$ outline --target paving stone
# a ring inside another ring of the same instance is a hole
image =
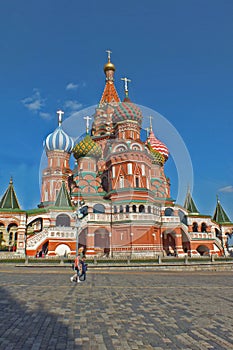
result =
[[[175,272],[138,270],[88,271],[87,280],[79,285],[71,284],[69,280],[70,270],[63,268],[42,268],[18,267],[6,265],[0,265],[0,325],[0,350],[122,350],[127,349],[160,350],[164,349],[173,350],[216,350],[233,349],[232,323],[233,307],[231,299],[233,291],[232,272]]]

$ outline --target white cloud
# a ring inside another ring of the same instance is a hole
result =
[[[232,193],[233,191],[233,185],[228,185],[230,186],[226,186],[224,187],[219,189],[219,192],[230,193]]]
[[[82,108],[83,106],[79,101],[73,100],[67,100],[64,105],[65,110],[66,109],[69,109],[71,111],[76,111]]]
[[[78,84],[76,84],[72,82],[70,83],[68,83],[66,87],[66,90],[74,90],[78,88]]]
[[[32,96],[31,97],[27,97],[20,101],[23,103],[24,107],[31,111],[35,113],[41,110],[41,109],[44,105],[45,99],[42,99],[39,91],[40,90],[34,89],[34,92]]]
[[[51,120],[52,118],[51,114],[49,113],[44,112],[40,112],[39,114],[42,119],[47,120]]]

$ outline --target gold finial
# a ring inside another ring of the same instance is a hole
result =
[[[125,96],[128,97],[128,82],[131,82],[131,80],[125,77],[120,79],[125,82],[125,86],[124,84],[125,90]]]
[[[113,63],[111,63],[111,55],[112,51],[108,50],[106,50],[106,51],[108,55],[108,61],[104,66],[104,72],[106,73],[108,71],[115,71],[115,67]]]
[[[65,113],[61,110],[59,110],[57,111],[58,117],[58,126],[60,127],[62,123],[62,115]]]
[[[89,122],[92,118],[88,116],[84,117],[84,118],[86,121],[86,132],[88,135],[89,131],[89,124],[90,126]]]

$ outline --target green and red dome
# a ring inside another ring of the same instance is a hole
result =
[[[136,121],[137,122],[141,125],[143,116],[142,117],[142,113],[140,109],[128,99],[126,99],[122,102],[118,103],[113,114],[113,115],[112,119],[114,124],[117,123],[128,120]]]

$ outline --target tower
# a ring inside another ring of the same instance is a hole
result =
[[[55,202],[63,181],[67,182],[67,177],[72,174],[70,167],[69,162],[72,149],[73,149],[74,143],[73,139],[64,132],[62,128],[62,116],[64,113],[62,110],[57,111],[58,117],[58,126],[55,131],[47,136],[45,143],[45,148],[48,161],[48,165],[46,169],[44,169],[42,176],[41,202],[42,203],[38,206],[43,207],[56,203]]]

